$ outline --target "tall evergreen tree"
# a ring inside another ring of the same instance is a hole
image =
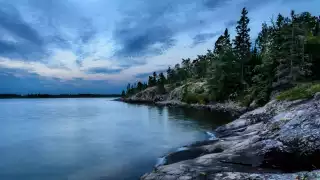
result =
[[[288,17],[285,21],[283,25],[280,29],[280,33],[283,37],[283,41],[281,42],[280,49],[281,58],[278,58],[278,64],[276,73],[277,77],[277,80],[273,86],[277,89],[285,89],[293,86],[299,81],[301,81],[311,74],[311,68],[312,64],[310,59],[305,52],[305,46],[307,34],[312,33],[312,26],[315,26],[315,21],[313,24],[311,15],[308,13],[304,13],[297,15],[292,11],[290,20]]]
[[[155,79],[151,76],[149,76],[148,83],[148,87],[151,87],[155,85],[154,80]]]
[[[131,86],[129,82],[127,85],[126,92],[126,94],[129,95],[131,94]]]
[[[153,84],[156,85],[158,77],[156,72],[153,72]]]
[[[183,75],[182,79],[186,79],[190,77],[191,75],[191,61],[188,57],[188,59],[182,59],[182,66],[183,70],[182,77]]]
[[[174,75],[173,79],[174,77],[174,82],[181,81],[182,80],[181,77],[181,71],[180,64],[176,64],[174,68],[174,73],[175,71]]]
[[[123,90],[122,89],[121,97],[125,97],[126,95],[125,91]]]
[[[211,62],[208,79],[208,83],[210,87],[211,100],[222,100],[227,99],[234,89],[237,85],[238,74],[234,72],[235,64],[234,60],[235,58],[232,50],[232,46],[230,40],[230,36],[227,29],[226,29],[224,34],[219,37],[215,44],[213,60],[209,62]]]
[[[161,72],[159,75],[158,84],[157,82],[158,88],[158,92],[162,94],[164,94],[166,91],[164,85],[166,81],[166,79],[163,73]]]
[[[245,81],[245,67],[246,63],[250,60],[250,53],[251,45],[249,31],[250,33],[250,29],[248,26],[250,21],[248,17],[248,12],[245,7],[244,9],[243,7],[241,14],[241,18],[237,23],[236,30],[237,34],[233,42],[234,42],[234,49],[237,60],[240,66],[240,75],[241,83],[243,84],[247,83]]]
[[[142,82],[139,81],[137,84],[137,89],[139,92],[143,90],[143,86]]]
[[[167,79],[169,84],[174,82],[174,70],[172,70],[170,66],[169,66],[167,70]]]

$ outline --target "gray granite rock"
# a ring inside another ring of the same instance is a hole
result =
[[[143,176],[142,180],[190,179],[228,180],[253,179],[262,180],[266,179],[281,180],[294,179],[313,180],[320,179],[320,162],[320,99],[316,97],[312,100],[286,101],[278,101],[274,100],[262,107],[244,114],[234,121],[216,129],[215,133],[218,138],[217,140],[198,143],[189,146],[184,152],[172,153],[167,157],[171,160],[167,164],[159,167],[154,171]],[[182,158],[181,154],[187,155]]]

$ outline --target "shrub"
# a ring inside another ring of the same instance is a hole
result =
[[[189,94],[187,94],[183,97],[183,101],[189,104],[197,103],[198,101],[198,99],[196,95],[188,93]]]
[[[201,104],[205,104],[209,102],[209,98],[206,95],[202,94],[188,93],[184,95],[182,101],[187,103],[190,104],[194,104],[198,103]]]
[[[196,93],[189,92],[188,89],[188,85],[185,85],[183,88],[182,101],[187,103],[190,104],[197,104],[195,103],[202,104],[206,104],[210,102],[208,95]]]
[[[250,94],[245,96],[244,96],[241,101],[241,104],[246,107],[248,107],[252,101],[252,95]]]
[[[287,100],[291,101],[294,100],[312,98],[315,93],[320,92],[320,84],[300,84],[302,85],[297,85],[297,86],[293,88],[283,92],[278,95],[277,98],[279,100]]]
[[[198,88],[194,91],[196,92],[194,93],[201,94],[205,92],[205,89],[202,87]]]

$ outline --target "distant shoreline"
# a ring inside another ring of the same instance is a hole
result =
[[[119,97],[122,95],[116,94],[61,94],[57,95],[49,94],[30,94],[26,95],[12,94],[0,94],[0,99],[35,99],[42,98],[40,99],[49,98],[108,98],[115,97]]]

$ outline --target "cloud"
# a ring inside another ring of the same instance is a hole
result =
[[[165,0],[158,1],[140,0],[123,0],[67,0],[30,0],[26,1],[16,0],[0,0],[0,66],[2,73],[0,83],[5,81],[9,86],[16,87],[13,82],[23,84],[19,79],[24,79],[39,88],[49,90],[45,87],[58,87],[57,83],[63,83],[56,91],[71,90],[78,87],[83,90],[85,85],[97,89],[105,89],[101,86],[111,86],[118,87],[131,81],[146,79],[148,75],[154,71],[161,71],[180,62],[182,58],[194,58],[199,54],[206,53],[207,49],[212,49],[216,38],[225,28],[229,28],[231,37],[235,35],[234,26],[240,15],[242,7],[246,6],[249,10],[251,34],[253,38],[260,29],[262,21],[269,21],[271,16],[280,13],[288,14],[292,8],[298,11],[309,10],[313,13],[319,13],[319,0],[302,1],[274,0],[261,1],[255,0]],[[12,79],[11,83],[6,79]],[[11,90],[15,88],[6,88]],[[4,91],[0,89],[0,93]]]
[[[23,19],[18,11],[14,6],[5,4],[0,4],[0,32],[2,35],[0,38],[0,55],[10,57],[23,57],[27,60],[31,58],[42,57],[45,53],[43,47],[43,40],[36,30],[26,22]]]
[[[228,28],[235,26],[237,24],[237,20],[230,20],[226,22],[225,21],[225,26]]]
[[[102,80],[88,81],[84,81],[80,79],[66,80],[62,81],[61,79],[53,78],[45,78],[36,74],[29,74],[22,70],[18,70],[6,69],[0,68],[0,92],[3,93],[29,94],[32,93],[64,94],[71,93],[71,94],[82,93],[97,93],[101,94],[110,93],[119,93],[120,89],[124,88],[124,84],[113,84],[112,86],[108,86],[108,81]]]
[[[114,74],[119,73],[123,70],[121,69],[113,69],[103,68],[97,67],[99,68],[93,68],[88,70],[87,72],[89,73],[96,74],[96,73],[103,74]]]
[[[204,4],[207,8],[214,9],[222,6],[223,5],[224,5],[230,1],[231,0],[205,0],[204,3]]]
[[[124,14],[120,21],[116,25],[116,27],[113,32],[114,41],[119,46],[115,56],[122,57],[134,57],[163,54],[169,49],[176,45],[178,40],[176,35],[183,33],[197,31],[210,25],[209,17],[213,14],[212,9],[208,9],[208,7],[213,8],[218,8],[226,4],[225,1],[219,0],[215,1],[191,0],[179,0],[175,1],[165,0],[149,3],[151,2],[141,1],[132,1],[138,3],[132,5],[129,3],[130,8],[123,12]]]
[[[156,26],[147,28],[143,29],[135,28],[137,29],[126,29],[126,27],[118,27],[121,29],[117,29],[115,33],[116,40],[121,46],[120,50],[116,54],[117,57],[142,57],[146,55],[150,55],[159,54],[173,46],[175,41],[173,37],[173,31],[166,27],[162,26]]]
[[[42,39],[39,35],[36,30],[35,30],[28,24],[23,20],[20,14],[15,7],[14,7],[10,5],[2,5],[0,8],[0,25],[2,29],[4,29],[11,34],[18,38],[23,38],[21,39],[26,40],[30,43],[33,43],[40,46],[44,43]]]
[[[196,46],[197,45],[205,42],[209,40],[218,35],[220,35],[224,32],[221,31],[217,31],[219,32],[211,33],[205,33],[197,34],[197,35],[193,37],[193,42],[192,46]]]

